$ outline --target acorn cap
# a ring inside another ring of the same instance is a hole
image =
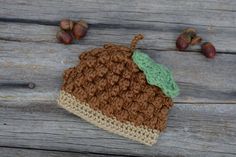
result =
[[[184,34],[186,34],[190,36],[191,38],[191,39],[195,37],[196,37],[197,33],[197,30],[194,28],[188,28],[184,30],[183,33]]]

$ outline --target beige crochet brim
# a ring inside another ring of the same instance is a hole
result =
[[[68,111],[80,117],[94,125],[108,131],[128,138],[139,142],[147,145],[151,145],[155,144],[158,137],[160,133],[158,130],[154,130],[143,126],[134,126],[133,124],[129,123],[123,123],[119,121],[114,118],[111,118],[106,116],[99,111],[96,111],[90,107],[89,106],[88,104],[84,103],[81,102],[72,95],[62,90],[61,89],[60,94],[58,100],[59,105],[61,106]]]

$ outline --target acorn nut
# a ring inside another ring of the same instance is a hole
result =
[[[208,58],[214,58],[216,54],[216,50],[213,44],[209,42],[206,42],[202,44],[201,47],[202,53]]]
[[[68,33],[62,30],[60,30],[59,32],[58,30],[56,37],[59,42],[66,44],[71,44],[73,40],[73,38],[70,33]]]
[[[179,36],[176,41],[176,48],[181,51],[182,51],[188,48],[188,47],[191,42],[191,37],[187,34],[184,33],[184,34],[179,35]]]
[[[88,28],[88,24],[84,21],[82,20],[74,24],[73,31],[72,29],[73,35],[77,40],[79,40],[85,36],[87,32]]]

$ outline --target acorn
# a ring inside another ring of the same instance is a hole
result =
[[[204,55],[208,58],[214,58],[216,54],[216,50],[213,44],[209,42],[206,42],[201,45],[201,50]]]
[[[73,40],[73,38],[70,33],[68,33],[62,30],[60,30],[59,32],[58,30],[56,37],[59,42],[66,44],[71,44]]]
[[[72,29],[73,35],[77,40],[79,40],[85,36],[87,32],[88,28],[88,24],[84,21],[82,20],[74,24],[73,31]]]
[[[176,41],[176,48],[181,51],[182,51],[188,48],[188,47],[191,42],[191,36],[185,33],[184,33],[180,35],[179,36]]]
[[[73,29],[74,23],[74,22],[68,19],[64,19],[60,21],[60,28],[63,30],[67,31],[71,31]]]

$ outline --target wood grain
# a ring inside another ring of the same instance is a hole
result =
[[[173,25],[167,24],[158,24],[158,28],[154,29],[140,29],[143,27],[137,28],[115,27],[113,28],[108,25],[103,27],[97,27],[96,25],[90,24],[90,28],[87,35],[84,39],[79,42],[74,43],[80,45],[101,45],[107,42],[112,42],[122,44],[129,44],[132,37],[137,34],[141,33],[144,34],[145,38],[142,42],[142,46],[146,48],[155,50],[172,51],[176,50],[175,46],[175,42],[177,37],[182,31],[186,27],[182,26],[181,27]],[[0,22],[0,40],[14,41],[25,42],[48,42],[57,43],[55,36],[56,32],[59,30],[58,26],[41,24],[29,23]],[[214,28],[214,30],[210,30],[206,27],[199,27],[198,30],[200,36],[206,41],[210,41],[214,44],[216,48],[218,53],[223,53],[236,54],[236,49],[235,45],[236,43],[235,38],[236,30],[235,28],[219,27]],[[200,52],[200,46],[194,46],[187,50],[195,52]]]
[[[235,27],[235,8],[236,2],[233,0],[227,0],[223,1],[215,0],[200,1],[190,0],[189,1],[183,0],[176,1],[172,0],[167,1],[163,0],[152,0],[148,1],[142,0],[135,0],[125,1],[119,0],[115,1],[103,0],[98,1],[82,0],[79,1],[75,0],[64,0],[58,1],[54,0],[50,1],[44,0],[39,1],[35,0],[27,1],[29,0],[13,1],[9,1],[1,0],[0,17],[7,18],[48,21],[50,22],[64,18],[70,17],[74,19],[78,19],[82,18],[86,19],[91,23],[103,24],[131,25],[138,27],[141,25],[145,25],[152,28],[156,26],[156,23],[166,23],[179,24],[203,26]]]
[[[66,152],[51,150],[34,149],[20,148],[14,148],[4,147],[0,147],[0,151],[1,157],[108,157],[109,156],[113,157],[117,156],[119,157],[121,155],[103,154],[94,153],[84,152],[79,152],[81,153],[75,152]]]
[[[95,1],[89,0],[62,0],[58,1],[54,0],[14,0],[10,1],[0,0],[0,154],[5,157],[18,156],[60,156],[156,156],[213,156],[217,157],[228,156],[236,156],[236,118],[235,114],[236,110],[236,42],[235,38],[236,30],[236,0],[208,0],[204,1],[188,0],[149,0],[112,1],[106,0]],[[161,136],[157,144],[152,147],[148,147],[109,133],[99,129],[62,109],[57,106],[55,101],[61,82],[61,77],[63,70],[76,64],[78,55],[86,49],[102,46],[106,42],[112,42],[122,44],[129,44],[132,37],[139,32],[145,35],[145,39],[139,43],[139,47],[146,52],[154,59],[172,69],[175,77],[181,89],[181,95],[175,99],[175,105],[170,114],[167,130]],[[218,53],[214,60],[209,60],[200,54],[200,46],[189,48],[187,52],[176,52],[175,47],[175,40],[179,33],[186,27],[195,27],[199,31],[199,35],[203,37],[205,41],[211,41],[216,47]],[[57,43],[55,37],[58,27],[58,22],[63,18],[70,18],[74,20],[85,19],[89,24],[90,29],[86,38],[69,46],[65,46]],[[18,84],[32,82],[36,83],[36,88],[32,89]],[[1,84],[12,84],[7,87]]]
[[[1,82],[19,82],[17,81],[33,82],[36,84],[36,88],[31,90],[27,88],[2,88],[0,95],[0,100],[55,100],[60,87],[63,70],[75,65],[78,60],[78,55],[84,50],[97,46],[93,45],[77,45],[65,46],[61,44],[51,43],[29,42],[5,41],[0,42],[0,58],[1,56],[0,65],[0,74]],[[214,60],[207,59],[201,54],[194,52],[159,51],[144,49],[154,59],[158,62],[163,64],[172,69],[175,78],[180,86],[181,90],[180,96],[175,99],[175,102],[202,102],[235,103],[236,101],[236,78],[235,80],[236,73],[235,69],[236,65],[236,55],[230,54],[218,54]],[[142,48],[142,43],[139,44]]]
[[[162,133],[157,143],[151,147],[140,144],[124,138],[117,135],[111,134],[96,127],[58,107],[54,102],[46,102],[40,101],[28,102],[2,101],[0,108],[0,146],[23,147],[34,149],[42,149],[66,151],[79,152],[104,153],[128,155],[147,156],[161,155],[174,156],[187,156],[191,155],[200,156],[231,156],[236,155],[236,114],[236,106],[233,104],[176,104],[170,113],[168,124],[166,132]]]

